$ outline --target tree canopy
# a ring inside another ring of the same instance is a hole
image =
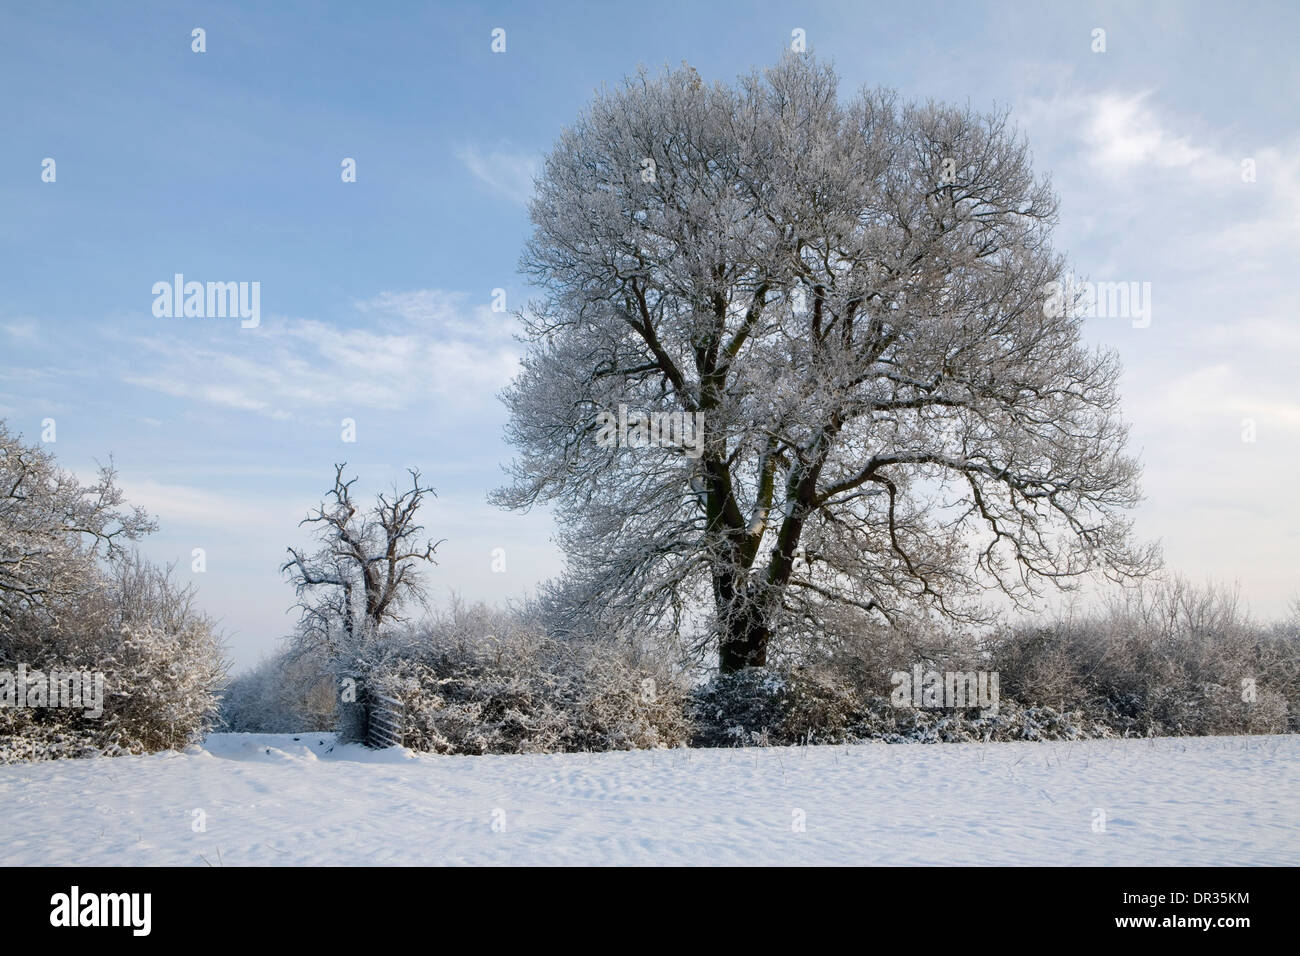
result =
[[[546,292],[523,316],[529,347],[522,372],[505,394],[517,457],[495,501],[515,509],[555,501],[569,567],[557,595],[573,612],[623,626],[688,628],[717,649],[722,671],[764,664],[773,638],[814,636],[863,622],[931,612],[962,620],[981,619],[980,594],[992,587],[1019,603],[1095,570],[1122,578],[1144,573],[1157,557],[1153,548],[1133,545],[1126,510],[1139,501],[1139,464],[1127,453],[1113,352],[1084,347],[1078,309],[1043,309],[1045,289],[1066,271],[1050,240],[1058,203],[1006,115],[931,103],[905,103],[889,90],[865,90],[841,103],[835,72],[810,56],[790,54],[774,68],[725,84],[706,85],[691,67],[636,77],[598,96],[556,142],[537,183],[523,268]],[[595,440],[620,405],[628,415],[691,414],[704,431],[699,453],[679,443]]]

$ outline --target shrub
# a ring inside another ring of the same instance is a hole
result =
[[[804,669],[748,668],[717,676],[691,692],[687,712],[693,728],[692,745],[701,747],[819,743],[835,743],[857,738],[853,731],[865,715],[865,703],[852,688],[830,676]]]
[[[1288,624],[1265,628],[1251,621],[1240,609],[1235,593],[1221,588],[1195,588],[1178,579],[1149,583],[1095,614],[1060,619],[1045,626],[1011,628],[990,642],[991,668],[999,672],[1004,695],[1028,704],[1053,704],[1086,711],[1124,735],[1201,735],[1287,732],[1300,729],[1300,637]]]
[[[202,738],[212,725],[217,710],[217,692],[225,673],[220,641],[210,620],[194,609],[191,589],[179,587],[165,571],[132,554],[111,563],[98,581],[75,601],[65,604],[56,620],[46,616],[22,615],[0,635],[0,670],[32,669],[104,673],[103,715],[95,718],[80,710],[48,707],[0,709],[0,763],[12,760],[146,752],[185,746]]]
[[[0,708],[0,761],[156,750],[182,746],[201,737],[210,725],[224,668],[220,642],[211,622],[194,608],[192,589],[179,587],[166,571],[149,564],[123,545],[153,531],[156,525],[141,509],[128,507],[111,464],[100,468],[97,480],[87,484],[59,467],[47,447],[26,443],[0,423],[0,671],[16,676],[23,667],[50,675],[53,670],[103,675],[103,713],[92,717],[80,709],[46,706],[27,707],[7,680],[4,693],[18,706]]]
[[[600,627],[567,630],[565,639],[547,633],[533,615],[460,605],[422,626],[385,634],[365,645],[357,667],[364,686],[404,702],[408,724],[407,743],[415,749],[457,754],[556,752],[670,746],[786,745],[856,741],[915,742],[1066,740],[1121,736],[1275,733],[1295,729],[1300,706],[1300,617],[1267,629],[1241,615],[1230,592],[1193,589],[1176,582],[1151,585],[1096,613],[1005,629],[983,637],[936,625],[889,628],[865,624],[831,639],[788,644],[768,667],[721,675],[688,689],[685,677],[662,663],[673,656],[660,647],[600,637]],[[232,685],[226,706],[228,727],[264,731],[307,729],[304,684],[283,677],[279,658]],[[891,674],[917,664],[929,671],[995,671],[1001,680],[998,712],[893,706]],[[1241,679],[1255,679],[1255,700],[1243,700]],[[298,644],[297,655],[309,655],[310,644]]]
[[[678,677],[662,664],[614,644],[548,637],[533,621],[521,615],[455,603],[450,612],[415,630],[390,638],[366,675],[367,686],[405,704],[409,744],[413,749],[456,754],[525,753],[671,747],[685,742],[689,733],[682,710],[684,689]]]
[[[225,731],[252,733],[288,733],[331,730],[337,718],[338,691],[321,658],[290,645],[229,682],[222,692],[218,725]]]
[[[884,697],[860,693],[838,676],[806,668],[793,670],[752,668],[716,677],[693,691],[687,708],[694,727],[694,746],[769,746],[878,740],[888,743],[982,742],[1020,740],[1067,740],[1116,736],[1104,722],[1095,721],[1078,712],[1061,712],[1049,707],[1025,708],[1003,699],[996,713],[983,714],[977,709],[922,709],[896,706]]]

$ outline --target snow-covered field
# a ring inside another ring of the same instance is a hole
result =
[[[303,735],[215,735],[187,753],[0,767],[0,859],[9,864],[170,865],[451,864],[1300,864],[1300,736],[954,745],[884,745],[519,756],[445,757],[335,746],[330,734]],[[1094,830],[1097,811],[1105,811],[1104,833]]]

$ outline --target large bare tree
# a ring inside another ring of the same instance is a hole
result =
[[[651,78],[644,73],[595,99],[549,154],[530,209],[535,229],[522,264],[547,294],[522,317],[531,344],[522,373],[505,394],[518,456],[497,502],[516,509],[555,500],[569,562],[566,593],[576,611],[636,626],[685,626],[699,607],[723,672],[765,663],[773,635],[813,635],[868,618],[934,612],[960,619],[980,618],[979,592],[993,587],[1024,604],[1048,581],[1064,585],[1086,572],[1139,575],[1155,561],[1155,550],[1133,547],[1124,510],[1137,503],[1139,467],[1125,452],[1114,354],[1083,347],[1077,309],[1044,309],[1045,291],[1065,270],[1050,242],[1057,206],[1047,181],[1034,177],[1027,148],[1002,116],[934,104],[902,104],[888,91],[866,91],[841,104],[833,71],[807,56],[789,55],[778,66],[729,86],[704,84],[690,67]],[[621,406],[647,413],[686,413],[703,425],[702,444],[611,440],[610,417]]]

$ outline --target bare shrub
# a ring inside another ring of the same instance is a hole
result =
[[[167,569],[157,568],[133,553],[111,563],[91,589],[61,605],[57,624],[47,615],[23,615],[0,635],[0,670],[14,670],[21,664],[31,669],[104,673],[103,714],[93,718],[82,710],[47,707],[0,709],[0,760],[149,752],[183,747],[201,739],[212,726],[217,707],[217,694],[225,672],[221,642],[211,621],[194,607],[192,588],[178,586]]]
[[[381,656],[369,663],[368,686],[405,703],[410,747],[442,753],[524,753],[624,749],[671,746],[683,743],[689,734],[682,710],[684,689],[678,677],[654,657],[604,642],[553,639],[525,615],[454,602],[450,610],[420,627],[390,636],[377,650]]]
[[[856,729],[865,717],[866,703],[851,687],[829,675],[805,669],[784,670],[769,666],[720,674],[692,692],[687,710],[694,730],[692,744],[700,747],[834,743],[857,739]]]
[[[1296,715],[1300,710],[1300,639],[1284,625],[1267,628],[1251,620],[1241,607],[1236,591],[1214,586],[1199,588],[1177,578],[1148,582],[1114,600],[1098,613],[1063,618],[1045,625],[1010,628],[991,642],[993,666],[1000,674],[1003,693],[1017,701],[1085,709],[1123,733],[1145,735],[1276,733],[1296,729]]]
[[[287,733],[330,730],[334,727],[337,716],[338,689],[324,659],[318,655],[303,652],[290,644],[274,655],[263,659],[257,666],[233,679],[222,692],[219,724],[226,731],[251,733]]]

